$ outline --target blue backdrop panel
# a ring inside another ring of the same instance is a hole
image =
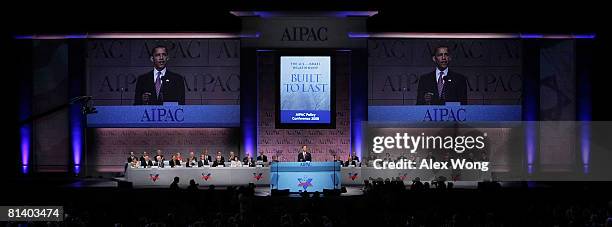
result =
[[[87,115],[87,127],[112,127],[119,128],[124,127],[135,128],[152,127],[165,128],[196,127],[240,127],[240,105],[165,105],[163,106],[96,106],[98,113]]]
[[[455,121],[459,122],[474,121],[521,121],[521,105],[448,105],[412,106],[368,106],[368,120],[378,122],[440,122]]]

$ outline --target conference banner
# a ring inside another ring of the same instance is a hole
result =
[[[280,124],[330,124],[332,119],[331,102],[331,56],[280,56]]]

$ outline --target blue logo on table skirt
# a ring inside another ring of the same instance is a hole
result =
[[[153,180],[151,181],[156,182],[159,178],[159,174],[150,174],[150,180]]]
[[[260,173],[256,174],[258,173],[253,173],[254,179],[256,179],[258,181],[263,178],[263,173]]]
[[[211,173],[206,173],[208,174],[202,173],[201,176],[202,174],[202,179],[206,181],[207,181],[212,178],[211,175]]]
[[[298,178],[298,182],[299,182],[298,186],[300,186],[304,188],[305,191],[309,186],[313,186],[311,182],[312,182],[313,179],[312,178],[304,177],[302,178]]]

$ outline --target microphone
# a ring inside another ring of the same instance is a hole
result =
[[[123,94],[126,89],[122,87],[120,89],[121,93],[120,91],[120,105],[124,105],[122,104],[123,100]]]

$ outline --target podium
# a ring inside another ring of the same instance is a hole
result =
[[[324,189],[341,189],[341,168],[340,163],[336,162],[274,162],[270,167],[270,183],[271,189],[282,190],[289,189],[290,192],[301,192],[305,191],[310,192],[323,192]]]

